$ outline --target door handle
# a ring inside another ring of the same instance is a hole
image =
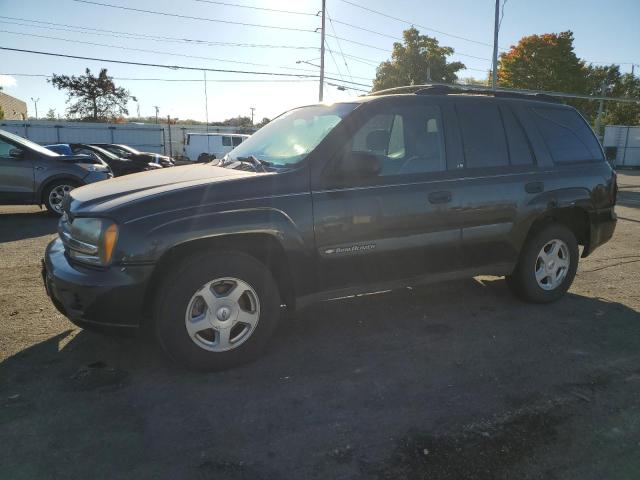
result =
[[[544,186],[543,182],[530,182],[525,185],[525,191],[528,193],[540,193],[544,191]]]
[[[37,170],[42,170],[46,167],[42,166],[35,166],[34,169]]]
[[[450,191],[436,191],[438,192],[433,192],[428,195],[428,199],[430,203],[435,204],[447,203],[451,201],[452,196]]]

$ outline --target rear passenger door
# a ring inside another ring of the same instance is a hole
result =
[[[532,149],[512,102],[505,102],[489,97],[467,98],[455,100],[455,106],[463,152],[457,168],[458,180],[454,191],[459,201],[456,212],[456,217],[461,228],[460,265],[464,269],[469,269],[477,273],[502,274],[510,272],[518,257],[519,245],[518,236],[514,234],[526,203],[531,196],[540,193],[544,188],[542,177],[538,172]]]
[[[445,129],[443,108],[437,99],[416,97],[409,102],[364,106],[365,113],[361,114],[329,167],[312,187],[315,230],[321,289],[328,290],[410,277],[423,274],[455,270],[458,265],[457,249],[461,233],[452,212],[455,202],[448,188],[446,165]],[[376,155],[381,165],[380,173],[364,178],[343,179],[333,175],[341,163],[351,156],[361,152]]]

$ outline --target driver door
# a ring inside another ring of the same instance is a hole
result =
[[[10,157],[9,151],[18,147],[0,138],[0,202],[6,204],[11,204],[32,203],[34,194],[34,176],[33,163],[30,157],[30,152],[23,150],[23,156],[20,158]]]
[[[395,280],[457,269],[460,229],[451,213],[456,204],[447,180],[443,109],[434,98],[412,98],[412,103],[391,105],[368,109],[356,123],[341,150],[312,189],[317,256],[319,268],[319,286],[323,291]],[[364,177],[342,178],[336,174],[341,163],[354,153],[376,155],[380,166],[379,173]]]

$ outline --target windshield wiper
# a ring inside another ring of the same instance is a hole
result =
[[[243,163],[247,163],[253,166],[256,172],[268,172],[267,167],[270,167],[272,165],[271,162],[260,160],[253,155],[242,157],[237,157],[232,160],[234,160]]]

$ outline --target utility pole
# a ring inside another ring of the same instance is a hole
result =
[[[250,107],[251,113],[251,124],[253,127],[254,123],[254,113],[255,109],[254,107]]]
[[[169,142],[169,155],[171,158],[172,154],[172,147],[171,128],[171,122],[170,115],[167,115],[167,123]]]
[[[599,106],[597,115],[595,123],[595,131],[598,138],[602,139],[600,131],[601,131],[601,119],[603,112],[604,101],[601,99],[599,102]],[[601,85],[601,95],[605,97],[606,91],[606,81],[604,78]]]
[[[323,102],[323,93],[324,75],[325,53],[325,20],[326,4],[326,0],[322,0],[321,21],[321,47],[320,70],[319,97],[319,102]]]
[[[35,117],[36,121],[38,119],[38,115],[37,104],[40,99],[39,97],[36,99],[35,100],[32,96],[31,99],[32,100],[34,104],[35,113]]]
[[[154,106],[155,112],[155,124],[158,124],[158,118],[159,110],[159,106]]]
[[[497,69],[498,47],[499,22],[500,10],[500,0],[495,0],[495,9],[494,32],[493,57],[492,58],[492,90],[496,91],[497,85]]]

